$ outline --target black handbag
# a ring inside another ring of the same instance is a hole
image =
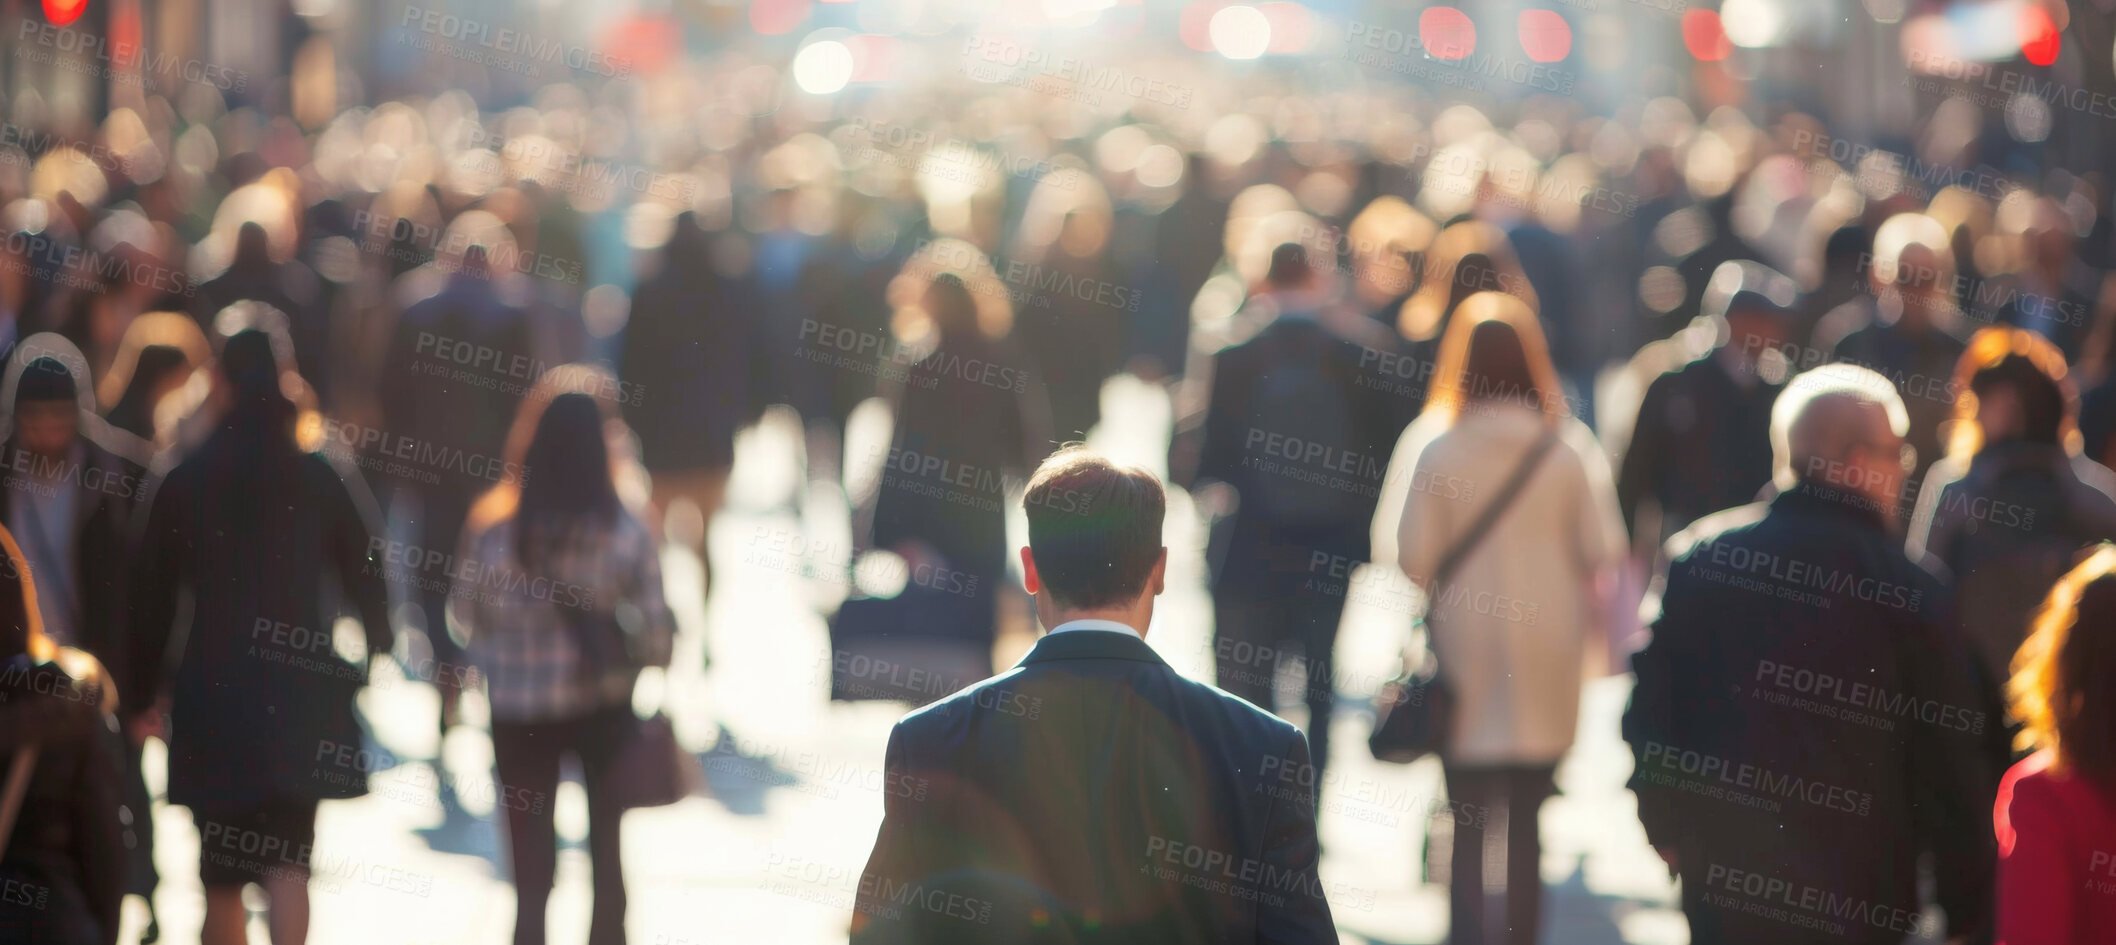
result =
[[[1382,686],[1374,701],[1375,722],[1368,743],[1372,755],[1381,762],[1407,764],[1444,750],[1453,726],[1456,701],[1432,644],[1434,633],[1425,625],[1420,642],[1405,645],[1402,668]],[[1441,594],[1469,553],[1478,546],[1517,497],[1542,459],[1559,440],[1554,430],[1545,434],[1524,456],[1498,494],[1489,501],[1476,520],[1441,559],[1425,589],[1428,613],[1432,612],[1432,600]]]

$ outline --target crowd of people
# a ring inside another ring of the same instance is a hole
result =
[[[205,94],[118,102],[99,122],[0,140],[0,523],[10,571],[0,586],[0,746],[27,780],[0,871],[38,904],[0,895],[0,938],[43,943],[114,942],[120,898],[156,891],[145,741],[167,742],[167,797],[199,825],[207,945],[246,941],[245,885],[264,889],[274,943],[302,942],[317,803],[365,793],[360,766],[318,768],[319,746],[362,743],[354,697],[377,659],[441,690],[440,728],[459,725],[464,692],[487,699],[522,945],[542,942],[557,845],[550,798],[569,755],[586,775],[596,945],[625,939],[620,844],[635,678],[670,661],[675,627],[658,566],[666,542],[706,562],[741,431],[775,408],[801,417],[806,478],[846,490],[860,548],[902,560],[904,592],[854,596],[832,620],[833,650],[912,646],[945,679],[987,678],[1018,556],[1007,523],[1031,470],[1102,422],[1105,385],[1122,374],[1165,390],[1175,416],[1164,477],[1187,492],[1206,532],[1217,685],[1274,712],[1282,673],[1300,678],[1306,765],[1330,765],[1340,623],[1365,582],[1406,580],[1460,707],[1441,756],[1450,800],[1498,815],[1454,827],[1450,941],[1536,942],[1541,910],[1537,813],[1576,737],[1583,679],[1633,668],[1638,681],[1624,720],[1642,826],[1671,869],[1697,942],[1896,941],[1919,929],[1922,868],[1954,939],[2083,943],[2116,924],[2108,851],[2116,848],[2116,551],[2116,379],[2116,208],[2105,173],[1995,173],[2009,130],[1955,105],[1935,110],[1901,157],[1863,146],[1853,166],[1814,116],[1642,97],[1603,115],[1545,96],[1479,107],[1382,90],[1091,103],[1038,112],[1049,90],[998,81],[941,110],[931,89],[781,108],[759,65],[729,57],[688,66],[625,104],[561,83],[497,112],[457,90],[300,120]],[[1027,491],[1049,527],[1108,499],[1059,486]],[[884,448],[856,455],[845,428],[870,403],[892,419]],[[1503,874],[1504,918],[1487,914],[1483,872]],[[903,697],[854,678],[833,687],[848,698]],[[1814,890],[1857,914],[1816,912]]]

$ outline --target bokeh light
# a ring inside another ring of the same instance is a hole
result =
[[[1523,51],[1533,61],[1541,63],[1557,62],[1566,58],[1571,50],[1572,34],[1570,27],[1561,14],[1551,10],[1524,10],[1519,14],[1517,26]]]
[[[2057,25],[2047,10],[2041,5],[2032,3],[2025,6],[2021,15],[2020,32],[2022,54],[2032,64],[2039,66],[2048,66],[2056,63],[2061,47],[2061,36]]]
[[[824,40],[809,44],[795,56],[792,67],[795,82],[805,92],[817,95],[831,94],[843,89],[851,80],[855,65],[851,51],[843,43],[836,40]]]
[[[1427,53],[1435,58],[1445,60],[1458,60],[1468,57],[1476,48],[1476,34],[1474,24],[1460,9],[1436,5],[1421,12],[1418,23],[1419,38]]]
[[[1239,60],[1255,59],[1264,54],[1271,42],[1271,24],[1265,15],[1254,7],[1242,5],[1224,7],[1212,15],[1209,25],[1209,37],[1215,51],[1230,59]]]
[[[87,0],[43,0],[43,10],[48,21],[54,25],[63,26],[69,25],[79,18],[86,9]]]
[[[1686,12],[1682,18],[1681,27],[1685,47],[1694,58],[1700,61],[1722,61],[1731,53],[1731,44],[1719,13],[1711,11],[1693,9]]]

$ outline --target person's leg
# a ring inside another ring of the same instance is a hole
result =
[[[1453,849],[1449,885],[1450,924],[1447,942],[1451,945],[1482,945],[1484,938],[1485,915],[1484,848],[1488,824],[1483,818],[1455,816],[1453,820]],[[1466,769],[1444,765],[1444,775],[1451,809],[1455,811],[1487,809],[1491,801],[1490,774],[1478,769]]]
[[[700,561],[703,592],[708,598],[713,589],[710,538],[713,519],[724,503],[730,470],[724,467],[705,470],[697,481],[692,497],[698,507],[701,518],[700,535],[696,551]]]
[[[201,945],[247,945],[247,914],[242,897],[242,884],[219,884],[205,886],[205,911],[201,934]]]
[[[283,864],[275,868],[261,884],[269,900],[267,923],[272,945],[303,945],[308,930],[310,911],[308,889],[310,870]]]
[[[1307,734],[1318,787],[1329,757],[1330,725],[1333,715],[1335,691],[1334,668],[1334,648],[1344,607],[1344,597],[1317,596],[1300,600],[1297,609],[1300,621],[1298,641],[1303,650],[1306,675],[1304,688],[1309,717]]]
[[[1554,767],[1537,765],[1512,769],[1508,772],[1507,795],[1508,824],[1507,828],[1506,915],[1509,927],[1508,945],[1535,945],[1540,929],[1541,904],[1539,809],[1551,792]]]
[[[268,865],[260,883],[268,898],[267,924],[272,945],[303,945],[308,931],[310,914],[309,888],[310,872],[307,857],[287,855]],[[281,849],[293,851],[314,851],[317,801],[289,799],[268,804],[262,814],[265,834],[282,840]]]
[[[593,897],[588,945],[624,945],[627,902],[621,859],[621,821],[624,809],[615,803],[612,779],[617,776],[616,763],[635,722],[629,704],[605,711],[590,723],[578,748],[583,771],[589,814],[588,844],[591,856]]]
[[[542,798],[542,802],[506,807],[509,847],[517,898],[516,923],[513,941],[518,945],[544,945],[547,905],[554,880],[557,854],[554,815],[550,801],[555,796],[561,751],[578,739],[574,734],[575,723],[518,724],[497,721],[491,726],[500,797]]]
[[[446,614],[451,589],[445,575],[421,572],[415,596],[420,605],[424,631],[431,647],[434,670],[427,681],[434,685],[440,698],[439,728],[443,735],[458,721],[461,694],[460,677],[455,668],[465,665],[467,657],[450,632]],[[455,555],[473,497],[434,489],[421,496],[420,542],[428,554]]]
[[[1273,685],[1279,663],[1277,645],[1279,635],[1272,630],[1274,606],[1262,598],[1246,598],[1232,594],[1214,594],[1216,685],[1269,711],[1275,711]]]

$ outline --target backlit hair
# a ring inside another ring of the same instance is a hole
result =
[[[1488,291],[1472,294],[1460,304],[1441,341],[1435,375],[1424,411],[1445,418],[1450,425],[1471,405],[1512,400],[1539,410],[1550,424],[1568,411],[1537,315],[1519,297],[1500,292]]]
[[[1444,330],[1450,316],[1469,296],[1485,291],[1500,291],[1520,299],[1532,312],[1540,309],[1537,296],[1504,233],[1492,224],[1472,219],[1445,227],[1433,241],[1419,288],[1407,299],[1399,313],[1399,330],[1405,338],[1416,340],[1430,339]]]
[[[2019,394],[2023,416],[2023,438],[2035,442],[2065,446],[2076,452],[2078,395],[2068,375],[2068,367],[2061,351],[2039,335],[2009,325],[1982,328],[1972,337],[1956,367],[1951,383],[1956,396],[1949,455],[1972,456],[1986,445],[1982,430],[1976,420],[1980,391],[1996,385],[2012,385]]]
[[[2013,675],[2008,686],[2013,715],[2025,726],[2015,740],[2018,749],[2049,749],[2054,755],[2057,769],[2074,773],[2107,792],[2116,791],[2116,546],[2105,543],[2055,583],[2012,662]]]

